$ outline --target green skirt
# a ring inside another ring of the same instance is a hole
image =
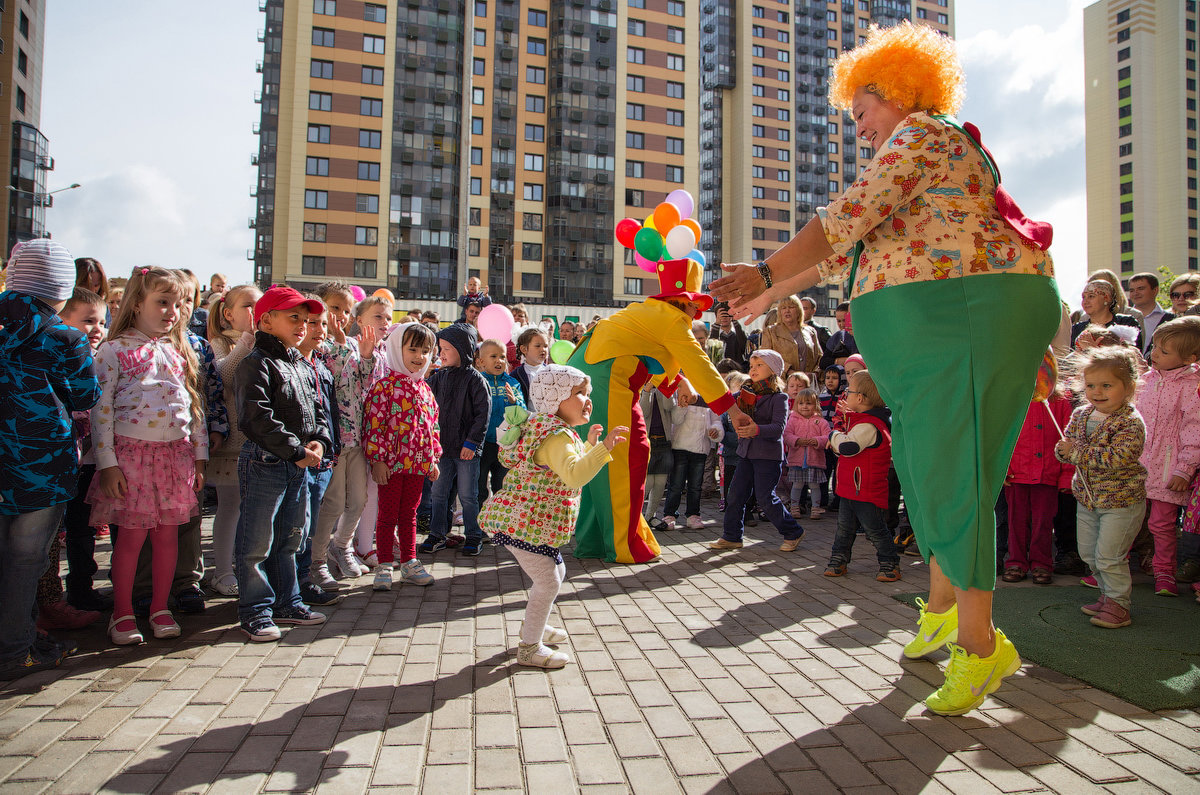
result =
[[[1055,280],[1028,274],[983,274],[960,278],[887,287],[852,299],[853,336],[881,395],[892,411],[894,463],[917,542],[926,561],[932,556],[956,588],[994,590],[996,577],[996,530],[994,510],[1035,385],[1037,371],[1062,315]]]

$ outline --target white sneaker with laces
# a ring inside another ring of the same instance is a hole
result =
[[[343,578],[354,579],[367,572],[360,569],[353,553],[351,549],[347,547],[330,547],[329,557],[333,563],[335,568],[338,569]]]
[[[434,579],[432,575],[427,572],[419,560],[414,559],[399,565],[400,577],[401,581],[420,586],[427,586],[433,583]]]
[[[342,586],[331,575],[327,564],[323,561],[318,563],[313,563],[310,573],[310,578],[314,585],[323,590],[328,591],[333,591],[340,590]]]
[[[392,584],[392,572],[390,567],[382,567],[375,573],[373,585],[373,589],[379,591],[390,591]]]

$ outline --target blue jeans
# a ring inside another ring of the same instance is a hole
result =
[[[875,546],[880,571],[891,571],[898,568],[900,559],[892,532],[887,528],[885,510],[870,502],[854,500],[843,497],[840,502],[837,527],[830,559],[830,568],[850,563],[852,550],[859,527],[863,529],[867,537]]]
[[[23,658],[35,641],[36,595],[38,580],[47,568],[50,547],[66,509],[66,502],[55,506],[16,515],[0,515],[0,663],[12,662]]]
[[[787,541],[803,537],[804,530],[784,507],[776,492],[783,465],[783,461],[742,458],[734,471],[728,494],[722,536],[726,540],[734,542],[743,541],[745,508],[753,496],[757,499],[759,508],[779,531]]]
[[[498,453],[499,445],[494,442],[487,442],[479,449],[480,470],[478,482],[478,492],[477,503],[480,507],[486,502],[489,496],[493,496],[503,488],[503,482],[509,470],[500,462]]]
[[[676,516],[686,483],[686,516],[699,515],[700,509],[701,491],[706,454],[679,449],[673,449],[672,454],[673,465],[670,478],[667,485],[664,516]]]
[[[241,511],[235,537],[235,571],[239,586],[239,620],[246,622],[263,615],[271,615],[273,609],[287,609],[300,605],[295,556],[304,535],[307,503],[307,470],[276,457],[249,441],[244,444],[238,460],[239,486],[242,494]]]
[[[312,559],[312,532],[320,512],[321,502],[332,478],[333,468],[319,469],[309,467],[305,470],[307,494],[306,500],[307,514],[302,542],[296,556],[297,577],[299,582],[308,582]]]
[[[482,539],[482,532],[478,523],[479,504],[477,491],[480,462],[478,454],[469,461],[462,460],[458,455],[443,455],[439,462],[439,478],[432,484],[430,535],[438,539],[444,539],[449,531],[449,510],[453,486],[458,485],[459,499],[462,505],[465,534],[468,541]]]

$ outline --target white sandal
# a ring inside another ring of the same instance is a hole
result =
[[[120,646],[141,644],[144,640],[143,635],[137,627],[134,615],[119,616],[114,616],[110,621],[108,627],[108,633],[110,638],[113,643]],[[117,629],[118,625],[127,621],[132,622],[134,626],[132,630],[121,630]]]
[[[541,643],[535,644],[520,643],[518,650],[518,663],[523,666],[536,667],[546,669],[557,669],[562,668],[571,660],[565,653],[551,650]]]
[[[550,626],[546,626],[542,638],[542,643],[548,645],[556,645],[565,642],[568,638],[567,632],[563,629]]]
[[[153,613],[150,617],[150,625],[155,638],[160,639],[175,638],[181,636],[181,627],[174,619],[169,609]],[[167,624],[160,624],[155,621],[156,618],[164,615],[171,619],[171,623]]]

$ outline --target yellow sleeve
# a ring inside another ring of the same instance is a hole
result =
[[[662,344],[675,358],[685,376],[693,388],[707,403],[711,404],[727,394],[728,388],[702,347],[691,333],[690,324],[673,323],[665,330],[666,334]]]
[[[568,433],[559,431],[549,436],[539,447],[534,456],[534,462],[539,465],[549,467],[570,489],[580,489],[596,476],[607,463],[612,460],[606,447],[602,444],[596,444],[588,448],[586,442],[582,444],[576,443]]]

